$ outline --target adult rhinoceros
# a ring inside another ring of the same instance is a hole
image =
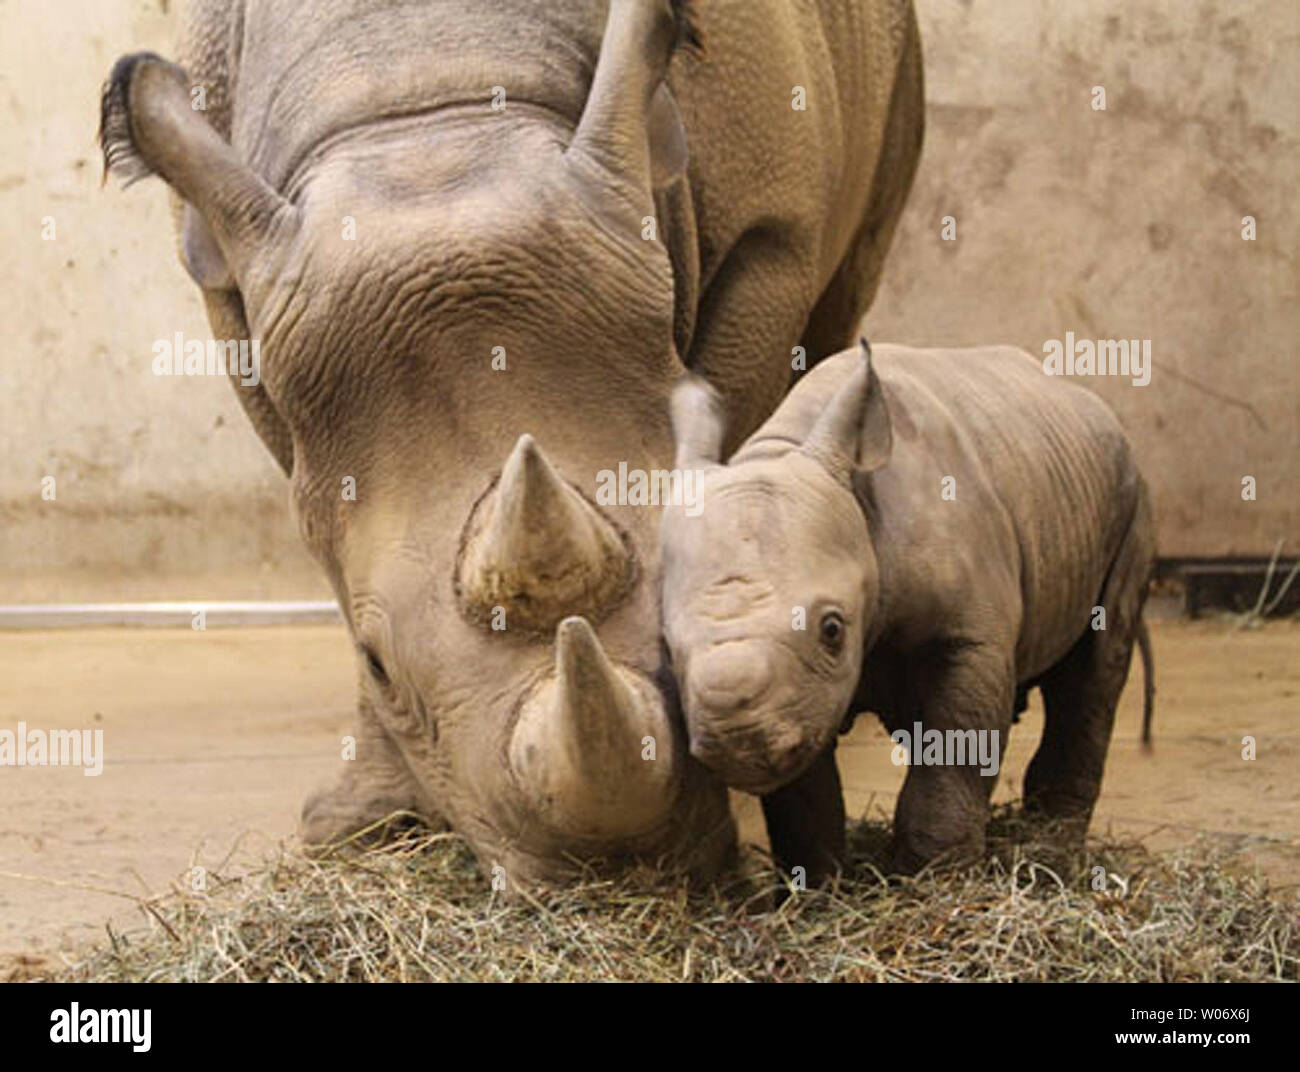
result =
[[[159,174],[179,196],[182,260],[200,288],[217,338],[261,340],[261,384],[237,389],[253,424],[290,478],[292,507],[305,541],[328,573],[356,644],[360,674],[358,754],[335,787],[304,805],[303,839],[319,844],[402,807],[448,823],[516,883],[560,878],[576,859],[671,858],[698,875],[714,872],[734,849],[734,831],[722,785],[689,758],[661,655],[657,591],[657,510],[591,501],[601,471],[649,471],[672,464],[667,395],[686,365],[710,379],[726,401],[736,442],[758,426],[790,385],[792,347],[804,344],[811,362],[843,345],[870,299],[920,152],[922,106],[919,50],[910,0],[712,0],[693,10],[686,0],[394,0],[203,0],[191,8],[181,68],[150,54],[123,57],[106,83],[102,119],[106,162],[124,175]]]

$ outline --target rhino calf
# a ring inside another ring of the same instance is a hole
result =
[[[875,358],[865,344],[827,360],[803,378],[772,417],[722,466],[723,420],[708,385],[692,377],[677,387],[672,404],[679,468],[701,470],[698,517],[674,507],[663,515],[663,622],[694,755],[735,788],[761,795],[775,859],[820,877],[840,865],[845,814],[833,755],[836,737],[860,710],[876,711],[893,736],[922,729],[927,748],[916,747],[896,809],[892,865],[906,873],[940,858],[962,858],[982,852],[989,797],[1012,720],[1025,708],[1027,689],[1042,687],[1046,727],[1023,786],[1027,809],[1087,823],[1099,792],[1114,715],[1136,639],[1141,642],[1148,680],[1144,735],[1150,731],[1150,655],[1141,616],[1154,561],[1153,523],[1146,487],[1115,415],[1090,391],[1046,376],[1031,356],[1008,347],[929,351],[881,345]],[[963,745],[956,756],[928,746],[930,739]]]

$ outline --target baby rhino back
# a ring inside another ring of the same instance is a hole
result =
[[[876,366],[887,393],[895,435],[895,453],[922,451],[930,464],[951,474],[967,473],[954,494],[976,496],[978,510],[1001,514],[999,529],[1014,538],[1023,608],[1016,657],[1019,678],[1027,681],[1057,661],[1089,626],[1092,613],[1141,495],[1141,480],[1118,420],[1101,399],[1082,387],[1046,375],[1037,360],[1011,347],[921,350],[882,346],[876,348]]]

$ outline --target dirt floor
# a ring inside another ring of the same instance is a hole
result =
[[[76,942],[141,925],[140,911],[126,894],[163,890],[196,863],[226,873],[255,862],[279,839],[292,836],[302,798],[338,769],[338,739],[350,730],[353,663],[349,643],[341,626],[227,630],[94,630],[0,635],[0,729],[102,727],[106,757],[102,776],[86,777],[80,769],[0,767],[0,954],[54,954]],[[1094,827],[1141,836],[1153,849],[1177,845],[1204,831],[1225,839],[1279,885],[1300,882],[1300,624],[1291,620],[1248,632],[1222,621],[1153,623],[1158,687],[1154,753],[1144,754],[1139,744],[1141,691],[1136,666],[1123,700]],[[874,719],[862,719],[839,752],[850,815],[891,811],[906,768],[892,765],[888,740]],[[1041,709],[1036,700],[1012,736],[996,799],[1014,798],[1042,727]],[[735,797],[744,836],[762,842],[761,816],[755,799]],[[1242,737],[1255,737],[1257,759],[1242,760]]]

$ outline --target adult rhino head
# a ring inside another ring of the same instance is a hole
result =
[[[682,368],[674,334],[679,290],[665,245],[642,235],[660,192],[684,174],[684,138],[673,102],[660,91],[673,49],[691,35],[683,2],[613,0],[591,83],[576,123],[567,116],[575,86],[551,87],[522,69],[504,112],[455,94],[467,68],[494,58],[453,51],[445,81],[397,43],[382,83],[345,67],[322,71],[289,62],[294,45],[251,23],[244,27],[239,110],[195,111],[188,73],[151,54],[121,59],[104,90],[103,135],[107,164],[126,174],[158,173],[180,197],[183,261],[202,287],[216,335],[261,340],[260,386],[239,388],[251,418],[290,476],[293,509],[305,541],[328,573],[356,644],[361,692],[357,756],[334,788],[311,797],[303,810],[303,840],[326,844],[401,808],[445,821],[468,838],[485,868],[504,866],[509,883],[559,878],[579,859],[669,858],[699,875],[717,871],[735,846],[724,786],[689,757],[658,640],[656,516],[646,508],[593,502],[598,474],[621,464],[650,471],[672,458],[666,398]],[[530,5],[520,34],[548,32],[545,5]]]

